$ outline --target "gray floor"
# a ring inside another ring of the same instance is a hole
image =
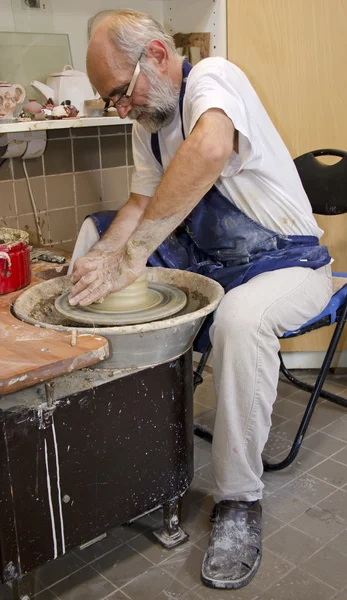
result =
[[[150,532],[161,522],[160,512],[147,516],[131,526],[116,529],[104,540],[82,551],[75,551],[37,570],[38,593],[37,600],[59,599],[64,600],[172,600],[178,598],[189,600],[218,600],[228,598],[232,600],[347,600],[347,411],[322,400],[317,408],[298,459],[293,466],[279,473],[264,474],[265,491],[263,503],[264,517],[264,552],[261,566],[253,582],[241,591],[217,591],[206,588],[200,582],[200,567],[210,530],[209,515],[212,505],[210,464],[212,447],[206,442],[196,439],[195,448],[195,479],[184,501],[183,528],[191,535],[188,543],[172,551],[163,550],[154,540]],[[266,457],[279,459],[289,447],[300,416],[304,410],[307,395],[280,380],[273,416],[273,427],[266,449]],[[211,374],[207,373],[204,384],[197,390],[195,405],[196,418],[202,423],[213,424],[215,403]],[[326,388],[347,397],[347,375],[330,375]],[[0,591],[0,600],[11,599],[10,590],[3,585]],[[306,380],[311,380],[311,373],[305,373]]]

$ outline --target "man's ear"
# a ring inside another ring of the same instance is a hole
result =
[[[169,55],[168,50],[163,42],[154,39],[150,41],[147,45],[146,52],[148,59],[152,61],[157,67],[162,74],[166,73],[168,69],[169,63]]]

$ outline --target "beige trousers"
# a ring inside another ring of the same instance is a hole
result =
[[[294,330],[321,312],[329,302],[332,292],[331,265],[315,270],[297,267],[279,270],[262,274],[226,294],[216,312],[210,334],[213,347],[213,371],[217,401],[217,410],[212,451],[212,469],[215,481],[214,497],[216,502],[222,499],[230,499],[251,501],[261,498],[263,485],[260,479],[263,471],[261,455],[269,434],[272,409],[275,400],[279,373],[279,339],[287,330]]]

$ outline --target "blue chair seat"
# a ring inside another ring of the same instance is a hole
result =
[[[347,283],[333,295],[329,303],[321,313],[301,326],[299,329],[287,332],[281,337],[284,338],[295,337],[312,330],[317,329],[325,325],[330,325],[336,322],[338,309],[343,306],[347,296]],[[339,272],[334,272],[332,277],[342,277],[347,278],[347,273]]]

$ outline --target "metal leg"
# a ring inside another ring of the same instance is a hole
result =
[[[279,351],[280,365],[280,370],[291,383],[296,387],[308,392],[313,392],[314,386],[298,379],[288,370],[284,364],[281,353]],[[321,389],[320,397],[339,405],[347,408],[347,400],[337,395],[327,391]]]
[[[287,457],[282,461],[274,464],[263,461],[264,468],[266,471],[273,470],[280,470],[290,465],[296,457],[298,453],[312,416],[315,407],[321,392],[328,370],[330,366],[340,338],[344,327],[347,315],[347,302],[346,302],[331,340],[321,368],[309,401],[291,449]],[[341,402],[340,404],[347,407],[346,403]]]
[[[197,368],[194,373],[193,386],[194,392],[198,385],[202,384],[203,380],[202,374],[203,372],[212,349],[212,343],[208,347],[202,356],[200,360]],[[213,436],[211,432],[202,426],[198,424],[194,423],[194,434],[201,438],[206,440],[211,443],[212,442]]]
[[[159,542],[166,548],[170,549],[189,540],[189,536],[180,528],[180,506],[181,498],[176,498],[163,505],[164,515],[164,527],[154,532],[154,534]]]
[[[212,344],[209,344],[209,345],[199,361],[198,367],[194,373],[193,384],[193,388],[195,392],[196,387],[202,383],[203,379],[202,374],[206,365],[208,359],[212,349]]]

